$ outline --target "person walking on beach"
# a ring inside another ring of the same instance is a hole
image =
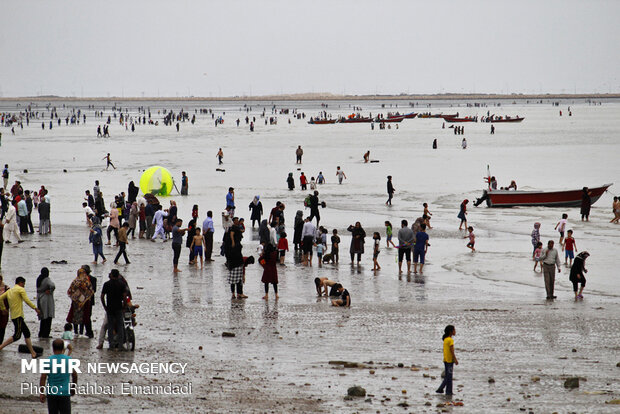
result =
[[[54,297],[55,285],[49,276],[49,268],[43,267],[40,274],[37,279],[36,283],[37,291],[37,307],[41,310],[40,319],[40,326],[38,336],[40,338],[49,338],[51,329],[52,320],[55,316],[55,304]]]
[[[319,199],[318,197],[319,193],[316,189],[309,197],[310,216],[310,220],[311,220],[316,217],[317,223],[317,228],[319,225],[320,220],[319,203]]]
[[[467,211],[467,205],[469,201],[470,200],[466,199],[460,204],[460,210],[458,215],[456,216],[461,220],[459,228],[459,230],[462,230],[464,224],[465,228],[467,228],[467,217],[466,219]]]
[[[402,267],[403,257],[406,258],[407,266],[407,273],[410,274],[411,272],[411,250],[413,246],[415,239],[415,235],[412,229],[408,227],[408,221],[404,219],[401,222],[401,228],[398,232],[398,239],[399,243],[398,248],[398,260],[399,274],[402,274]]]
[[[97,264],[98,256],[102,256],[102,263],[106,263],[106,259],[103,253],[103,233],[99,223],[99,219],[95,217],[92,226],[90,230],[89,239],[89,243],[91,243],[94,256],[93,264]]]
[[[462,143],[462,149],[467,149],[467,142],[465,138],[463,138]]]
[[[102,305],[106,313],[107,327],[109,345],[109,349],[120,348],[125,341],[124,339],[123,318],[122,312],[126,294],[128,289],[117,269],[112,269],[109,274],[109,280],[105,282],[102,288],[100,297]],[[101,349],[103,343],[103,339],[100,334],[100,343],[96,349]]]
[[[562,247],[563,246],[564,242],[565,231],[567,224],[567,222],[568,214],[564,213],[562,216],[561,220],[557,223],[554,229],[558,231],[560,235],[559,243]]]
[[[9,202],[7,210],[4,217],[5,221],[4,223],[3,236],[6,244],[11,243],[11,235],[14,235],[18,242],[18,243],[22,243],[23,241],[20,236],[18,227],[17,222],[17,212],[15,206]]]
[[[565,252],[565,265],[571,268],[573,261],[575,252],[577,252],[577,248],[575,239],[573,237],[573,230],[568,230],[567,233],[564,244],[563,249]],[[570,260],[570,263],[567,261]]]
[[[55,339],[52,343],[53,355],[48,358],[50,370],[50,372],[41,374],[39,386],[47,391],[41,393],[39,398],[41,403],[47,402],[48,414],[64,414],[71,413],[71,396],[75,394],[75,386],[78,380],[78,373],[74,368],[70,368],[68,361],[72,358],[64,354],[65,346],[63,339]],[[70,384],[71,383],[75,385],[72,388]]]
[[[549,300],[555,299],[554,293],[555,273],[556,266],[558,273],[561,273],[561,263],[558,251],[554,247],[554,241],[550,240],[548,242],[547,248],[543,250],[539,258],[542,263],[546,292],[546,299]]]
[[[79,268],[76,278],[72,282],[67,292],[68,295],[71,300],[71,306],[66,321],[73,324],[73,328],[76,338],[78,334],[78,327],[81,331],[80,334],[83,333],[83,329],[90,320],[92,307],[91,302],[95,292],[91,283],[90,278],[85,269]]]
[[[164,218],[168,217],[168,212],[162,210],[161,204],[156,207],[157,210],[153,217],[152,224],[156,225],[155,231],[151,239],[154,243],[159,234],[165,243],[166,237],[164,227]]]
[[[585,273],[587,273],[587,269],[585,267],[585,261],[589,255],[588,251],[583,251],[577,255],[572,266],[570,270],[570,274],[569,279],[572,283],[575,296],[575,299],[584,299],[582,294],[586,283]],[[579,291],[578,289],[578,285],[581,285]]]
[[[445,389],[445,395],[453,395],[453,369],[454,365],[458,365],[458,360],[456,357],[454,347],[454,341],[453,336],[457,335],[454,325],[449,325],[444,328],[443,343],[443,357],[445,373],[444,374],[444,378],[440,386],[436,391],[436,393],[443,394]]]
[[[339,184],[342,184],[343,179],[347,179],[346,175],[343,170],[342,171],[340,166],[337,166],[337,170],[336,175],[338,179]]]
[[[475,239],[474,228],[471,226],[470,226],[466,229],[468,229],[468,235],[467,235],[463,238],[468,238],[469,240],[466,246],[466,247],[470,248],[472,252],[475,252]]]
[[[0,312],[6,314],[7,310],[5,306],[5,298],[9,306],[10,316],[14,326],[14,335],[3,342],[0,346],[0,350],[14,342],[19,340],[23,334],[27,347],[31,354],[32,358],[36,358],[37,354],[33,349],[30,337],[30,332],[24,320],[23,301],[34,310],[39,316],[41,312],[29,299],[24,288],[26,280],[22,277],[17,277],[15,281],[15,286],[7,291],[0,295]]]
[[[256,195],[253,199],[251,203],[249,205],[249,211],[251,211],[251,216],[250,218],[252,222],[252,226],[254,229],[256,221],[260,224],[262,215],[263,213],[263,208],[262,204],[260,200],[260,196]]]
[[[110,153],[107,153],[107,155],[101,159],[105,159],[106,161],[106,171],[108,170],[111,165],[113,167],[113,169],[117,169],[116,168],[112,162],[111,159]]]
[[[537,222],[535,223],[534,224],[534,228],[531,234],[531,242],[533,246],[533,259],[535,254],[539,241],[540,243],[540,229],[541,223]]]
[[[128,244],[128,240],[127,235],[129,227],[129,223],[125,222],[122,226],[118,233],[118,238],[119,250],[114,260],[114,264],[117,264],[120,257],[123,256],[126,264],[130,264],[126,251],[126,245]]]
[[[219,148],[218,152],[217,152],[216,156],[218,159],[218,165],[222,165],[223,163],[223,156],[224,156],[222,148]]]
[[[300,144],[296,150],[296,164],[302,164],[303,148],[302,150],[301,146]]]
[[[392,200],[395,190],[392,183],[392,176],[390,175],[388,176],[387,177],[387,187],[388,199],[385,204],[391,206],[392,204]]]

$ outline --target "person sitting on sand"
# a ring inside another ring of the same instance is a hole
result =
[[[340,295],[340,299],[332,300],[332,306],[345,307],[350,307],[351,301],[349,292],[342,286],[341,284],[337,290]]]

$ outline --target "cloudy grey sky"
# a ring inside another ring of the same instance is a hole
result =
[[[75,96],[223,96],[315,92],[358,94],[376,93],[507,92],[537,93],[542,92],[620,92],[620,1],[529,0],[407,1],[321,1],[242,1],[230,0],[208,1],[41,1],[3,0],[0,15],[0,92],[3,97],[48,94]]]

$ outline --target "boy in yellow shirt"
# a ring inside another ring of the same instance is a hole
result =
[[[8,300],[10,315],[14,325],[15,331],[14,335],[6,340],[0,346],[0,350],[12,343],[19,340],[23,334],[27,346],[33,358],[37,358],[37,353],[34,351],[30,337],[30,332],[24,320],[23,301],[40,315],[40,310],[32,303],[28,297],[24,288],[25,284],[25,278],[21,277],[17,277],[15,283],[17,284],[0,296],[0,312],[7,313],[4,303],[4,299]]]

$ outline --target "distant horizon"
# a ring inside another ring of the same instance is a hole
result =
[[[406,100],[410,99],[425,100],[439,100],[443,99],[454,100],[487,99],[582,99],[620,99],[620,92],[614,93],[554,93],[550,92],[530,94],[522,93],[455,93],[451,92],[420,94],[339,94],[327,92],[303,92],[299,93],[258,95],[212,96],[96,96],[51,95],[21,96],[0,96],[0,100],[46,100],[50,99],[67,100],[197,100],[215,101],[220,100],[226,101],[237,100],[351,100],[359,99],[364,100],[382,99],[395,100]]]

